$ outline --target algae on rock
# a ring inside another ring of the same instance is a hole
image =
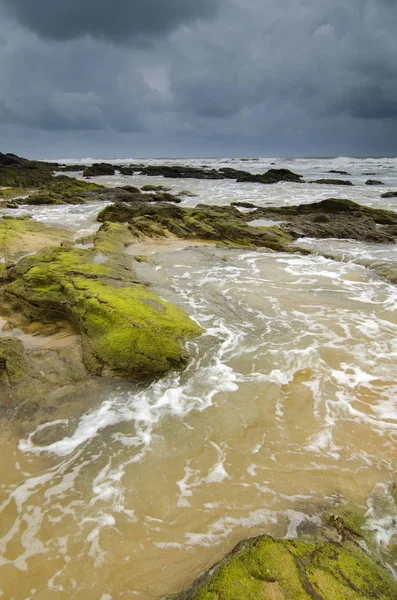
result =
[[[186,591],[174,598],[179,600],[344,600],[391,600],[397,597],[397,583],[390,574],[360,549],[350,543],[326,542],[313,544],[294,540],[284,540],[274,539],[268,536],[261,536],[240,543],[226,558],[199,579]]]
[[[6,263],[16,259],[28,253],[40,251],[51,246],[58,246],[62,243],[66,243],[72,241],[72,232],[61,228],[49,227],[41,223],[25,218],[10,218],[4,217],[0,219],[0,258],[4,259]]]
[[[183,343],[201,332],[201,328],[180,309],[162,300],[142,285],[136,283],[131,268],[115,253],[104,256],[100,263],[96,265],[97,250],[80,250],[68,248],[60,248],[48,253],[23,258],[3,276],[4,284],[0,294],[0,299],[3,309],[22,314],[33,320],[46,321],[61,317],[70,320],[78,329],[82,337],[84,362],[89,371],[99,373],[113,373],[137,379],[164,373],[171,367],[179,368],[187,364],[188,356]]]
[[[142,234],[151,237],[165,237],[171,234],[177,237],[187,239],[197,239],[218,241],[228,245],[249,248],[260,247],[283,252],[294,252],[298,250],[289,244],[293,239],[286,233],[277,227],[254,227],[246,223],[246,216],[233,206],[213,206],[199,205],[193,208],[169,205],[161,202],[155,205],[144,202],[139,202],[132,204],[120,203],[108,206],[100,212],[97,218],[99,222],[128,223],[131,232],[138,236]]]

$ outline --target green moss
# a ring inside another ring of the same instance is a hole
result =
[[[123,375],[140,378],[165,372],[171,367],[180,367],[185,365],[188,357],[183,345],[184,341],[199,334],[201,330],[182,310],[162,300],[144,286],[133,283],[133,272],[117,259],[118,255],[112,254],[104,264],[95,264],[97,250],[81,250],[61,248],[49,253],[23,259],[7,273],[8,281],[3,293],[4,300],[31,319],[56,318],[62,317],[74,323],[83,337],[84,356],[87,368],[94,370],[99,368]]]
[[[59,228],[53,228],[29,219],[11,218],[0,218],[0,257],[4,258],[6,262],[27,253],[39,251],[48,246],[57,246],[61,243],[69,242],[72,238],[72,233],[66,230]]]
[[[353,504],[347,503],[335,508],[329,512],[326,518],[329,525],[335,528],[339,534],[343,539],[355,539],[364,537],[363,528],[365,524],[365,515],[366,509],[357,506]]]
[[[137,237],[127,225],[119,223],[115,223],[105,222],[96,233],[93,239],[95,247],[98,250],[105,253],[114,252],[123,252],[126,247],[137,241]]]
[[[18,187],[10,187],[8,188],[0,189],[0,198],[2,198],[6,200],[10,200],[21,196],[26,195],[27,191],[26,188]]]
[[[297,541],[277,540],[267,536],[263,536],[242,543],[216,568],[180,597],[186,600],[246,600],[250,599],[277,600],[382,600],[390,600],[397,597],[397,584],[386,571],[373,561],[362,551],[351,545],[327,542],[316,544],[310,544]]]
[[[92,197],[92,194],[100,189],[96,184],[85,181],[81,181],[67,176],[63,176],[54,177],[45,185],[41,186],[39,191],[25,199],[24,202],[29,205],[52,204],[80,204],[85,202]]]
[[[97,217],[100,222],[108,221],[123,223],[129,223],[134,230],[151,237],[167,236],[170,232],[181,238],[192,239],[208,239],[247,248],[266,247],[279,251],[296,252],[296,248],[289,246],[293,238],[277,227],[256,228],[247,224],[243,215],[235,208],[231,206],[221,206],[211,207],[199,204],[196,208],[168,206],[163,203],[153,206],[148,203],[140,203],[131,205],[123,204],[107,206]]]
[[[28,366],[24,354],[23,344],[20,340],[13,338],[4,338],[0,340],[0,371],[5,369],[11,385],[18,384],[21,379],[25,376],[28,370]]]

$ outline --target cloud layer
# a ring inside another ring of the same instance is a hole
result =
[[[68,153],[74,140],[77,154],[115,155],[284,154],[397,154],[397,6],[393,0],[236,0],[121,0],[111,3],[107,0],[52,0],[0,0],[0,133],[9,146],[3,150],[21,151],[24,140],[29,150],[35,135],[39,155]]]

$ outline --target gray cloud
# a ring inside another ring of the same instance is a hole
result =
[[[75,143],[81,154],[117,155],[250,154],[354,154],[397,153],[397,35],[397,4],[389,0],[278,0],[219,0],[215,3],[180,1],[120,2],[110,10],[110,3],[88,1],[50,4],[42,0],[34,2],[35,15],[29,10],[33,3],[25,0],[0,0],[0,135],[12,145],[5,150],[22,151],[11,144],[30,139],[33,129],[38,144],[50,148],[53,156]]]
[[[102,38],[116,43],[128,41],[143,43],[147,41],[148,36],[164,36],[180,25],[197,19],[211,17],[216,13],[218,0],[54,0],[2,0],[11,15],[30,30],[45,38],[57,40],[71,40],[87,35],[97,38]]]

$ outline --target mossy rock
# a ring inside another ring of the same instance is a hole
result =
[[[185,341],[200,334],[202,330],[181,309],[164,301],[148,290],[145,286],[134,283],[132,271],[117,254],[99,255],[97,250],[81,250],[66,248],[59,248],[51,253],[23,258],[18,264],[7,271],[5,284],[0,297],[0,304],[33,320],[43,321],[62,317],[72,322],[81,334],[86,367],[92,372],[124,375],[137,380],[163,373],[172,368],[180,368],[187,364],[188,355],[184,345]]]
[[[365,530],[363,529],[365,525],[365,515],[367,508],[357,506],[357,505],[350,503],[346,503],[332,509],[326,516],[327,523],[332,527],[336,529],[342,540],[348,540],[355,541],[365,537]]]
[[[237,208],[230,206],[209,206],[201,204],[194,208],[176,206],[161,202],[155,205],[140,202],[133,204],[120,203],[108,206],[98,214],[97,220],[101,222],[128,223],[135,233],[139,232],[144,235],[151,237],[167,237],[171,233],[180,238],[210,240],[221,242],[228,245],[233,244],[243,248],[269,248],[276,251],[289,252],[297,252],[296,248],[290,245],[292,238],[278,227],[254,227],[247,224],[245,216]]]
[[[125,224],[105,222],[94,235],[93,239],[95,247],[98,250],[105,253],[114,252],[122,253],[126,247],[139,240],[143,236]]]
[[[42,186],[39,191],[31,195],[27,198],[23,200],[24,204],[33,205],[54,204],[52,205],[63,204],[81,204],[91,200],[95,192],[103,189],[92,182],[82,181],[67,176],[63,176],[54,177],[46,186]]]
[[[25,188],[21,187],[5,187],[7,188],[0,189],[0,198],[4,199],[5,200],[12,200],[24,195],[26,195],[27,191]]]
[[[51,246],[57,246],[62,243],[66,243],[72,241],[72,232],[61,228],[49,227],[41,223],[25,218],[0,218],[0,255],[7,263],[23,255],[34,252],[37,252]]]
[[[142,192],[143,191],[148,192],[154,191],[155,192],[167,192],[171,190],[171,188],[161,185],[155,185],[147,184],[141,187]]]
[[[220,563],[203,576],[189,589],[175,598],[179,600],[372,600],[392,600],[397,598],[397,583],[390,574],[361,550],[349,543],[326,542],[314,544],[293,540],[277,540],[265,535],[242,542]]]

